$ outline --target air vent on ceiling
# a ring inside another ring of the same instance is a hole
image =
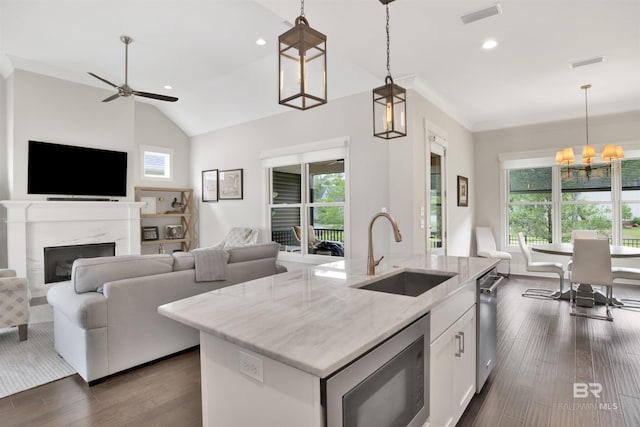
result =
[[[500,14],[503,12],[499,3],[486,8],[473,12],[463,15],[460,17],[464,25],[466,25],[476,21]]]
[[[575,68],[584,66],[598,63],[606,61],[604,60],[606,59],[602,56],[598,56],[600,57],[596,57],[579,61],[571,63],[571,68]]]

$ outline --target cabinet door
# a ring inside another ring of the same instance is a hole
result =
[[[455,346],[454,330],[452,326],[444,332],[438,339],[431,344],[430,351],[430,426],[437,427],[448,427],[454,425],[452,406],[452,378],[454,367],[454,354]]]
[[[453,325],[455,353],[454,352],[452,391],[452,409],[455,421],[459,419],[475,393],[476,385],[476,348],[475,305]]]

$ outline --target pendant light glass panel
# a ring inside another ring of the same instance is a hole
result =
[[[373,112],[374,132],[374,136],[386,139],[389,139],[406,136],[406,90],[398,85],[394,84],[391,78],[387,75],[386,84],[373,90],[373,103],[374,107]]]
[[[303,110],[327,103],[326,75],[326,36],[310,27],[305,17],[298,16],[295,27],[279,36],[279,103],[284,105]]]

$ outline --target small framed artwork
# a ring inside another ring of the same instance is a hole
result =
[[[145,226],[143,227],[142,228],[142,235],[141,237],[143,241],[147,241],[158,240],[159,238],[158,231],[158,227],[156,226]]]
[[[239,200],[243,199],[243,169],[235,169],[231,170],[219,171],[218,176],[219,191],[218,195],[220,200]]]
[[[141,214],[156,214],[156,198],[154,197],[141,197],[140,201],[144,203],[144,204],[141,208]]]
[[[166,225],[165,235],[166,239],[182,239],[184,236],[182,225]]]
[[[211,170],[202,171],[202,202],[218,202],[218,169],[213,169]]]
[[[459,206],[468,207],[468,177],[458,176],[457,179],[457,205]]]

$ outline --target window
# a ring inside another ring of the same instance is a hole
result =
[[[584,165],[561,166],[522,167],[526,160],[516,161],[508,160],[504,162],[506,182],[506,221],[505,228],[508,232],[507,244],[517,246],[517,233],[522,230],[527,237],[527,243],[538,244],[557,242],[569,242],[571,238],[571,231],[575,229],[596,230],[613,244],[636,247],[640,247],[640,159],[628,159],[608,164],[594,164],[587,170]],[[535,159],[528,162],[535,164],[540,162]]]
[[[509,245],[518,245],[517,233],[523,231],[527,237],[527,242],[531,244],[548,243],[552,241],[552,214],[553,210],[552,201],[552,167],[536,168],[508,170],[508,182],[509,186],[508,205]]]
[[[141,167],[142,179],[153,180],[163,180],[168,181],[172,180],[172,162],[174,150],[162,147],[146,146],[141,146]]]
[[[270,209],[272,240],[280,243],[282,251],[299,255],[344,256],[345,232],[345,181],[344,158],[332,160],[274,167],[270,169],[271,195]]]
[[[621,242],[623,246],[640,247],[640,159],[621,160],[621,213],[622,227]]]
[[[611,239],[612,233],[612,198],[610,164],[593,165],[590,170],[585,170],[582,165],[562,167],[560,172],[561,178],[561,241],[565,243],[571,241],[571,231],[575,229],[584,230],[595,230]]]
[[[348,162],[348,138],[338,138],[329,140],[269,150],[261,153],[262,164],[265,171],[267,198],[266,221],[270,228],[271,240],[280,243],[281,258],[303,262],[325,261],[327,257],[341,257],[348,256],[349,229]]]

